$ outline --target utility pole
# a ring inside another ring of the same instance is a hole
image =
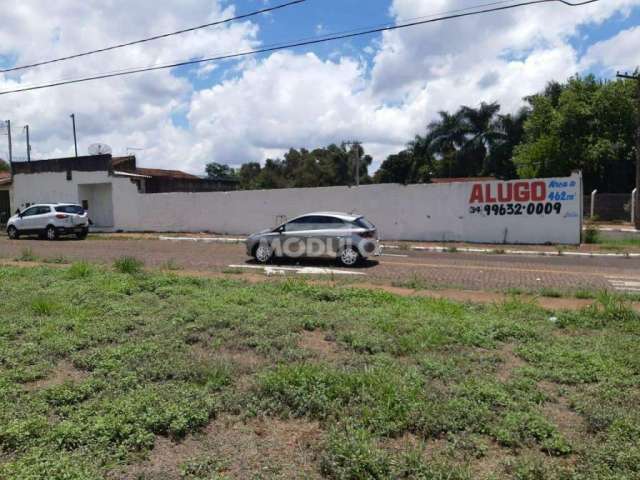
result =
[[[70,116],[72,120],[73,129],[74,145],[75,151],[75,155],[76,159],[78,157],[77,140],[76,129],[75,114],[71,114]]]
[[[635,145],[636,155],[636,178],[635,201],[636,206],[635,211],[634,225],[637,230],[640,230],[640,153],[640,74],[619,73],[619,71],[616,76],[619,78],[635,80],[637,84],[636,97],[637,101],[636,124]]]
[[[30,162],[31,160],[31,151],[30,138],[29,125],[24,126],[26,133],[27,156],[27,161]]]
[[[352,152],[355,154],[354,167],[354,171],[355,185],[358,186],[360,185],[360,148],[361,142],[357,141],[351,141],[347,142],[344,142],[344,145],[350,147]]]
[[[11,167],[13,166],[12,157],[12,143],[11,126],[11,122],[10,120],[6,120],[6,124],[8,139],[8,144],[9,162]]]

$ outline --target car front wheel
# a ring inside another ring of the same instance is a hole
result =
[[[260,263],[267,263],[272,258],[273,254],[273,250],[269,245],[265,243],[266,244],[259,244],[255,250],[254,255],[255,259]]]
[[[79,240],[83,240],[87,238],[88,234],[88,229],[84,229],[80,232],[76,233],[76,238]]]
[[[340,253],[338,259],[341,265],[347,267],[352,267],[358,264],[361,260],[361,256],[359,252],[352,246],[346,246]]]
[[[19,238],[19,233],[16,227],[12,225],[8,227],[7,232],[9,239],[14,240]]]
[[[45,236],[47,240],[51,241],[56,240],[58,235],[54,226],[51,225],[46,228],[45,232]]]

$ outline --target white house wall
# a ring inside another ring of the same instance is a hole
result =
[[[14,205],[23,207],[26,202],[78,202],[78,184],[112,183],[112,192],[114,228],[127,231],[189,232],[206,231],[224,234],[242,235],[273,226],[280,219],[320,210],[355,212],[366,215],[378,228],[383,238],[388,240],[461,241],[495,243],[546,243],[573,244],[580,242],[581,224],[581,178],[579,174],[565,178],[503,182],[457,183],[401,186],[396,184],[281,190],[193,193],[141,194],[128,178],[109,176],[107,172],[74,172],[72,181],[67,181],[65,173],[20,174],[14,177]],[[527,213],[527,205],[551,205],[552,211]],[[531,200],[529,191],[535,183],[545,197]],[[520,192],[520,198],[515,198],[514,191]]]
[[[72,171],[72,180],[67,180],[66,172],[52,172],[28,174],[16,174],[13,178],[13,202],[14,208],[23,208],[28,204],[54,202],[80,203],[82,199],[89,200],[90,214],[92,209],[99,209],[99,221],[108,226],[115,224],[114,204],[111,198],[121,194],[132,199],[137,193],[137,187],[127,178],[110,176],[107,171],[87,172]],[[81,190],[88,198],[79,198]]]
[[[483,182],[479,185],[483,192],[488,188],[489,196],[471,203],[472,190],[478,187],[471,183],[458,183],[404,186],[395,184],[362,186],[355,188],[342,187],[201,193],[140,194],[133,188],[118,190],[123,194],[114,194],[117,229],[137,231],[171,231],[182,232],[207,231],[225,234],[241,235],[274,226],[280,217],[288,218],[314,211],[343,211],[364,214],[377,226],[383,238],[434,241],[462,241],[496,243],[550,243],[573,244],[580,242],[581,220],[581,179],[579,175],[566,178],[540,180],[545,186],[545,198],[535,204],[559,206],[559,213],[554,209],[551,213],[527,214],[528,201],[499,201],[495,198],[499,183],[503,195],[518,184],[532,185],[535,181],[502,182]],[[486,205],[490,211],[487,216]]]

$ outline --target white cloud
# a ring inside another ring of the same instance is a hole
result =
[[[34,133],[34,156],[71,154],[72,150],[69,113],[77,112],[81,151],[95,141],[111,143],[119,154],[128,146],[147,148],[138,154],[144,164],[201,172],[208,160],[238,164],[280,154],[291,146],[311,148],[356,137],[380,160],[401,148],[442,109],[455,109],[461,104],[475,105],[483,101],[499,101],[508,112],[522,105],[522,97],[542,88],[551,79],[561,80],[594,64],[613,69],[640,63],[636,47],[640,40],[640,29],[630,29],[591,47],[581,59],[569,40],[582,33],[580,27],[597,25],[617,14],[626,15],[639,0],[605,0],[583,8],[568,8],[559,4],[539,5],[497,14],[468,18],[386,33],[367,47],[374,55],[370,65],[355,52],[348,57],[341,48],[327,60],[305,52],[280,52],[261,59],[247,59],[238,63],[204,67],[188,77],[164,71],[23,94],[0,97],[3,112],[19,126],[29,122]],[[222,0],[102,1],[36,0],[27,4],[15,0],[14,8],[0,10],[0,55],[17,55],[18,65],[231,16],[236,11]],[[179,59],[249,49],[259,41],[258,27],[249,21],[182,36],[16,74],[0,76],[0,91],[16,86],[118,68],[168,62]],[[463,0],[393,0],[389,11],[398,21],[468,6]],[[208,75],[221,73],[214,85],[196,90],[189,79],[201,85]]]
[[[85,152],[88,145],[95,142],[111,143],[117,153],[124,153],[126,146],[151,147],[140,155],[147,162],[148,152],[171,152],[172,156],[148,158],[149,163],[175,166],[182,157],[189,155],[192,142],[188,133],[172,125],[171,117],[187,107],[193,87],[185,76],[177,76],[168,70],[153,72],[0,97],[4,115],[12,119],[15,126],[16,155],[25,149],[17,129],[28,122],[32,127],[33,157],[43,157],[72,154],[73,150],[69,114],[75,112],[77,116],[80,151]],[[153,2],[130,2],[126,0],[77,2],[73,0],[59,0],[55,2],[37,0],[28,3],[18,2],[0,10],[0,55],[14,58],[17,65],[58,57],[233,16],[236,10],[232,7],[222,7],[220,1],[178,0],[165,0]],[[258,28],[250,22],[238,22],[65,62],[0,75],[0,91],[66,78],[73,78],[125,68],[159,64],[200,56],[208,56],[257,46]],[[177,144],[167,145],[169,140],[182,142],[178,151]],[[205,67],[198,73],[205,75],[211,72]]]
[[[640,27],[634,27],[620,32],[612,38],[593,44],[588,50],[581,65],[583,69],[591,68],[595,66],[599,66],[610,73],[617,71],[633,71],[640,63],[640,50],[637,45],[640,45]]]

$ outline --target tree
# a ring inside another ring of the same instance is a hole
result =
[[[521,177],[567,176],[573,170],[580,169],[583,173],[585,191],[596,189],[608,192],[630,192],[634,186],[634,119],[635,107],[634,86],[632,82],[616,81],[599,81],[594,76],[574,77],[562,84],[552,83],[542,92],[527,98],[532,111],[524,126],[524,142],[515,149],[514,158]]]
[[[368,174],[368,169],[373,160],[371,156],[367,155],[361,145],[355,144],[349,147],[344,143],[339,146],[334,144],[310,151],[306,149],[290,149],[282,159],[267,159],[263,166],[255,162],[242,165],[237,173],[240,183],[240,188],[249,189],[299,188],[344,185],[354,185],[355,162],[356,158],[360,157],[360,180],[363,184],[370,183],[371,179]]]
[[[237,174],[235,170],[229,166],[225,164],[221,164],[213,162],[207,164],[205,168],[207,177],[211,179],[223,179],[236,178]]]
[[[415,165],[415,158],[412,151],[408,149],[391,155],[383,162],[378,170],[375,174],[373,179],[375,183],[399,183],[404,184],[415,183],[413,173]]]
[[[257,184],[257,179],[261,172],[261,165],[257,162],[251,162],[242,165],[238,172],[239,181],[239,185],[240,189],[255,189]]]
[[[10,171],[10,166],[7,162],[0,158],[0,172],[6,172]]]
[[[430,181],[430,177],[454,177],[493,176],[501,178],[513,178],[516,173],[511,157],[513,150],[522,137],[522,125],[529,111],[523,110],[514,115],[499,115],[500,107],[497,103],[483,103],[477,108],[463,106],[453,113],[443,111],[439,112],[439,118],[430,123],[424,136],[418,135],[408,145],[405,151],[387,158],[376,175],[374,180],[384,182],[417,183]]]
[[[528,108],[524,107],[514,114],[499,115],[497,121],[497,127],[501,135],[500,139],[493,144],[487,159],[487,163],[485,171],[501,179],[510,179],[517,178],[517,171],[513,160],[514,150],[522,141],[524,137],[524,125],[530,113]]]

